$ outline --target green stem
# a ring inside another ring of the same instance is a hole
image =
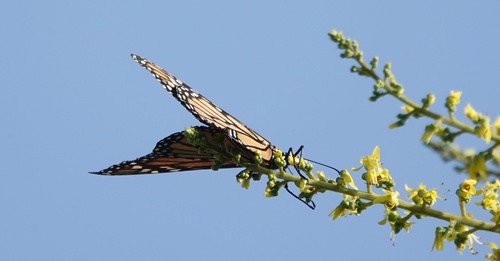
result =
[[[408,221],[409,221],[409,219],[415,215],[415,212],[411,211],[407,216],[402,219],[402,223],[404,224],[405,223]]]
[[[405,104],[410,106],[416,110],[419,113],[428,117],[436,120],[440,119],[443,123],[473,134],[475,135],[474,127],[470,126],[455,119],[451,117],[447,118],[442,116],[437,113],[430,111],[431,110],[421,108],[418,104],[409,99],[403,95],[392,95],[397,99]],[[366,64],[363,60],[358,60],[356,59],[362,68],[362,70],[366,71],[368,76],[375,80],[376,82],[382,79],[368,66]],[[388,84],[384,84],[384,88],[391,94],[395,94],[395,89]],[[500,134],[492,134],[492,140],[497,141],[495,142],[500,142]]]
[[[459,198],[458,201],[459,199],[459,204],[462,218],[463,217],[467,217],[466,211],[465,208],[465,202]]]
[[[436,210],[423,206],[419,206],[412,203],[400,200],[398,202],[398,208],[407,210],[414,214],[418,214],[423,216],[427,216],[446,221],[455,220],[459,224],[465,225],[473,228],[476,230],[481,230],[496,233],[500,233],[500,227],[495,225],[494,223],[488,223],[483,221]],[[348,195],[362,199],[372,201],[381,196],[377,194],[360,191],[343,187],[322,181],[310,179],[307,185],[322,189]],[[268,175],[272,174],[281,179],[292,182],[299,181],[300,177],[285,173],[283,174],[267,169],[263,167],[249,164],[250,165],[245,166],[247,169],[259,172]]]

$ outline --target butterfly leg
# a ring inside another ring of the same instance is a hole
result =
[[[286,159],[287,158],[288,160],[288,157],[292,157],[292,164],[298,175],[302,178],[309,181],[308,177],[304,176],[301,171],[300,166],[300,162],[303,158],[302,157],[302,151],[304,146],[302,146],[294,153],[292,149],[293,148],[289,148]],[[287,192],[294,197],[306,205],[311,209],[314,210],[316,206],[314,202],[314,201],[307,202],[307,201],[301,198],[295,194],[289,189],[288,184],[287,182],[284,186]],[[297,156],[299,156],[298,159],[299,160],[297,163]]]
[[[308,180],[308,178],[301,173],[300,167],[299,165],[302,158],[302,151],[304,146],[302,146],[294,153],[291,147],[288,151],[287,154],[287,163],[289,163],[288,158],[288,157],[292,157],[292,164],[298,175],[302,178],[306,180]],[[300,153],[299,161],[297,163],[297,157]]]
[[[287,192],[298,200],[305,204],[306,205],[312,210],[314,210],[316,207],[315,202],[311,200],[312,201],[308,202],[294,194],[288,187],[288,183],[287,182],[284,186]]]

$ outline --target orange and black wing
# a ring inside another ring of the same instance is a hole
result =
[[[201,122],[215,129],[218,129],[226,134],[230,138],[248,150],[241,152],[250,158],[255,152],[259,151],[266,165],[272,165],[272,159],[274,151],[274,146],[263,137],[223,110],[214,104],[199,93],[160,67],[151,62],[146,59],[132,53],[132,58],[143,67],[150,71],[153,75],[163,86],[171,94],[191,113]]]
[[[151,153],[135,160],[123,162],[97,172],[91,172],[92,174],[109,175],[120,175],[149,174],[164,173],[206,169],[210,169],[214,164],[214,152],[208,151],[200,152],[198,147],[191,144],[182,132],[177,132],[159,141]],[[193,127],[198,131],[199,135],[202,135],[209,140],[217,138],[228,139],[225,135],[218,130],[206,127]],[[235,168],[240,167],[232,162],[228,162],[219,167],[222,168]]]

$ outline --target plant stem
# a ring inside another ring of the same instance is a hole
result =
[[[419,206],[412,203],[400,200],[398,202],[398,208],[407,210],[414,214],[418,214],[422,216],[428,216],[449,222],[451,220],[455,220],[459,224],[460,224],[472,227],[476,230],[482,230],[496,233],[500,233],[500,227],[492,223],[488,223],[483,221],[436,210],[423,206]],[[362,199],[372,201],[381,195],[365,192],[343,187],[318,180],[310,179],[307,184],[317,188],[340,193],[345,194]],[[278,178],[288,181],[294,182],[300,180],[300,177],[285,173],[281,173],[270,170],[260,166],[249,165],[244,167],[246,167],[250,170],[256,171],[268,175],[274,175]]]

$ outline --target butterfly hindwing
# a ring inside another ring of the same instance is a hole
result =
[[[191,144],[182,132],[177,132],[158,142],[152,152],[147,155],[131,161],[125,161],[119,164],[114,165],[106,169],[96,172],[91,172],[92,174],[111,175],[153,174],[194,170],[209,169],[214,165],[214,152],[210,151],[204,152],[200,152],[198,147]],[[228,139],[225,135],[218,130],[207,127],[199,127],[194,127],[198,131],[199,135],[203,135],[208,140],[219,138]],[[222,168],[235,168],[240,167],[232,162],[228,162],[219,167]]]

